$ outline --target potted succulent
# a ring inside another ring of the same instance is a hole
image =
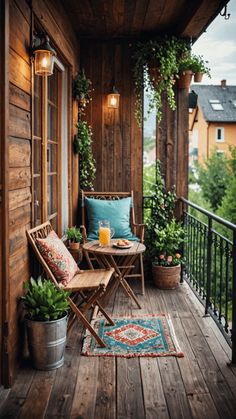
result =
[[[75,226],[73,227],[68,228],[66,232],[67,238],[69,242],[69,248],[75,250],[79,249],[81,240],[82,239],[82,235],[80,231],[80,229]]]
[[[152,209],[147,221],[145,237],[145,242],[147,249],[147,253],[152,263],[152,269],[153,279],[156,286],[163,289],[172,289],[176,288],[180,280],[180,276],[182,257],[180,250],[182,244],[184,240],[184,230],[180,223],[175,219],[173,213],[176,200],[176,195],[174,191],[166,191],[163,178],[162,178],[160,170],[160,163],[158,160],[156,171],[156,179],[155,192],[152,198]]]
[[[37,281],[31,278],[29,283],[25,284],[26,293],[21,299],[27,312],[25,320],[28,338],[29,351],[33,362],[33,366],[37,369],[44,370],[49,370],[57,368],[63,365],[64,361],[64,353],[66,341],[68,309],[69,307],[68,299],[69,293],[61,289],[56,288],[54,284],[49,280],[44,280],[38,279]]]
[[[199,55],[192,55],[192,67],[191,67],[194,74],[194,82],[201,82],[204,74],[211,78],[210,70],[208,66],[207,68],[207,64],[208,62],[203,59],[203,56]]]
[[[149,105],[148,114],[154,109],[156,109],[157,120],[160,122],[162,117],[162,95],[165,91],[170,108],[174,110],[176,108],[174,86],[175,82],[175,78],[178,73],[178,62],[181,52],[186,50],[187,44],[185,40],[167,36],[151,40],[137,43],[133,56],[134,62],[134,72],[136,99],[136,118],[139,124],[141,124],[142,116],[143,90],[145,90],[149,98]]]

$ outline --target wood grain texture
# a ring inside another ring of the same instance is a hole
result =
[[[158,34],[169,33],[180,36],[192,38],[197,38],[205,28],[209,25],[209,21],[217,15],[226,3],[226,1],[212,0],[209,8],[207,0],[200,1],[196,0],[190,2],[187,0],[172,0],[168,2],[164,0],[157,1],[155,0],[116,0],[114,3],[109,0],[82,0],[79,2],[75,0],[62,0],[69,16],[74,29],[77,33],[78,37],[98,39],[125,38],[154,36]]]
[[[30,111],[30,95],[28,94],[24,91],[15,86],[11,83],[10,82],[9,91],[9,100],[11,104],[16,106],[27,111]]]
[[[23,417],[27,409],[32,409],[36,396],[35,412],[46,419],[53,417],[74,418],[149,418],[182,418],[216,419],[220,418],[235,419],[235,395],[236,376],[232,373],[233,368],[222,362],[226,356],[225,344],[220,344],[222,337],[213,320],[203,316],[204,308],[186,284],[181,285],[176,291],[158,290],[149,280],[146,287],[146,296],[142,298],[143,310],[137,310],[128,301],[120,288],[109,303],[109,312],[114,316],[139,316],[149,313],[167,312],[171,314],[176,336],[184,352],[184,358],[167,357],[163,358],[151,358],[147,357],[134,359],[105,357],[90,357],[80,356],[83,339],[83,331],[80,323],[76,323],[68,336],[64,366],[52,373],[35,371],[29,365],[21,369],[17,380],[0,409],[0,417]],[[15,290],[14,295],[19,294],[21,284],[16,275],[14,280]],[[11,324],[12,330],[16,332],[17,324]],[[40,397],[38,392],[45,383],[46,390],[40,391]],[[15,263],[20,263],[15,254],[14,259]],[[222,375],[217,375],[220,367]],[[208,376],[203,370],[209,370]],[[218,355],[215,359],[216,347]],[[232,375],[229,381],[229,371]]]
[[[28,140],[17,138],[9,137],[9,166],[12,167],[25,167],[30,166],[31,150],[31,148],[30,141]]]
[[[31,89],[30,76],[30,65],[18,54],[12,49],[10,50],[9,61],[9,79],[12,83],[20,88],[24,91],[30,94]]]
[[[30,139],[31,137],[31,130],[30,113],[19,108],[13,105],[9,105],[9,135],[12,136],[20,138]]]
[[[119,42],[97,43],[91,42],[87,42],[81,45],[81,67],[86,69],[87,77],[91,79],[94,89],[93,98],[88,115],[88,119],[94,131],[93,140],[93,150],[97,165],[97,173],[95,183],[95,190],[104,191],[128,191],[133,188],[138,209],[136,215],[139,222],[142,217],[142,136],[141,130],[137,128],[136,122],[134,116],[134,103],[135,101],[133,87],[132,72],[131,51],[129,45]],[[119,110],[107,109],[107,95],[111,90],[114,83],[120,94],[120,105]]]

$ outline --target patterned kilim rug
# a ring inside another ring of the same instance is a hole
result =
[[[150,357],[171,356],[184,357],[178,345],[170,318],[164,314],[148,315],[139,317],[123,318],[114,318],[115,326],[108,325],[104,319],[96,319],[92,324],[98,334],[106,344],[105,348],[100,348],[93,337],[89,332],[85,338],[82,351],[82,355],[93,356],[104,356],[133,357],[141,357],[146,356]]]

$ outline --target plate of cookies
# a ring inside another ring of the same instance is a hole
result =
[[[127,249],[133,246],[133,243],[126,239],[119,239],[112,245],[115,247],[122,249]]]

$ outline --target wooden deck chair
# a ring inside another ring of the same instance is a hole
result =
[[[90,323],[85,316],[85,314],[88,310],[97,306],[99,311],[102,313],[109,323],[113,325],[114,323],[102,306],[100,302],[106,291],[107,286],[114,271],[113,269],[104,269],[79,271],[66,286],[61,286],[47,263],[41,254],[37,245],[36,240],[38,238],[46,238],[53,229],[49,221],[45,223],[36,227],[26,231],[27,237],[32,248],[46,275],[56,286],[72,293],[69,298],[69,302],[71,310],[69,325],[69,329],[76,318],[80,319],[83,324],[90,332],[94,337],[100,346],[105,347],[105,344],[95,331]]]
[[[102,192],[86,191],[86,192],[82,190],[81,202],[82,220],[82,225],[80,226],[83,237],[83,242],[86,242],[90,239],[87,235],[87,231],[89,214],[87,214],[86,204],[85,200],[88,198],[103,200],[120,200],[126,198],[131,198],[130,215],[130,227],[133,234],[142,244],[144,241],[144,234],[145,224],[137,224],[135,221],[134,202],[133,195],[133,191],[127,192]],[[145,295],[144,271],[143,266],[143,256],[144,255],[140,254],[139,267],[138,273],[131,273],[125,277],[139,277],[141,280],[141,286],[142,294]],[[96,259],[96,257],[91,257],[91,253],[84,252],[88,264],[91,269],[94,267],[93,263]],[[123,238],[122,236],[118,238]]]

